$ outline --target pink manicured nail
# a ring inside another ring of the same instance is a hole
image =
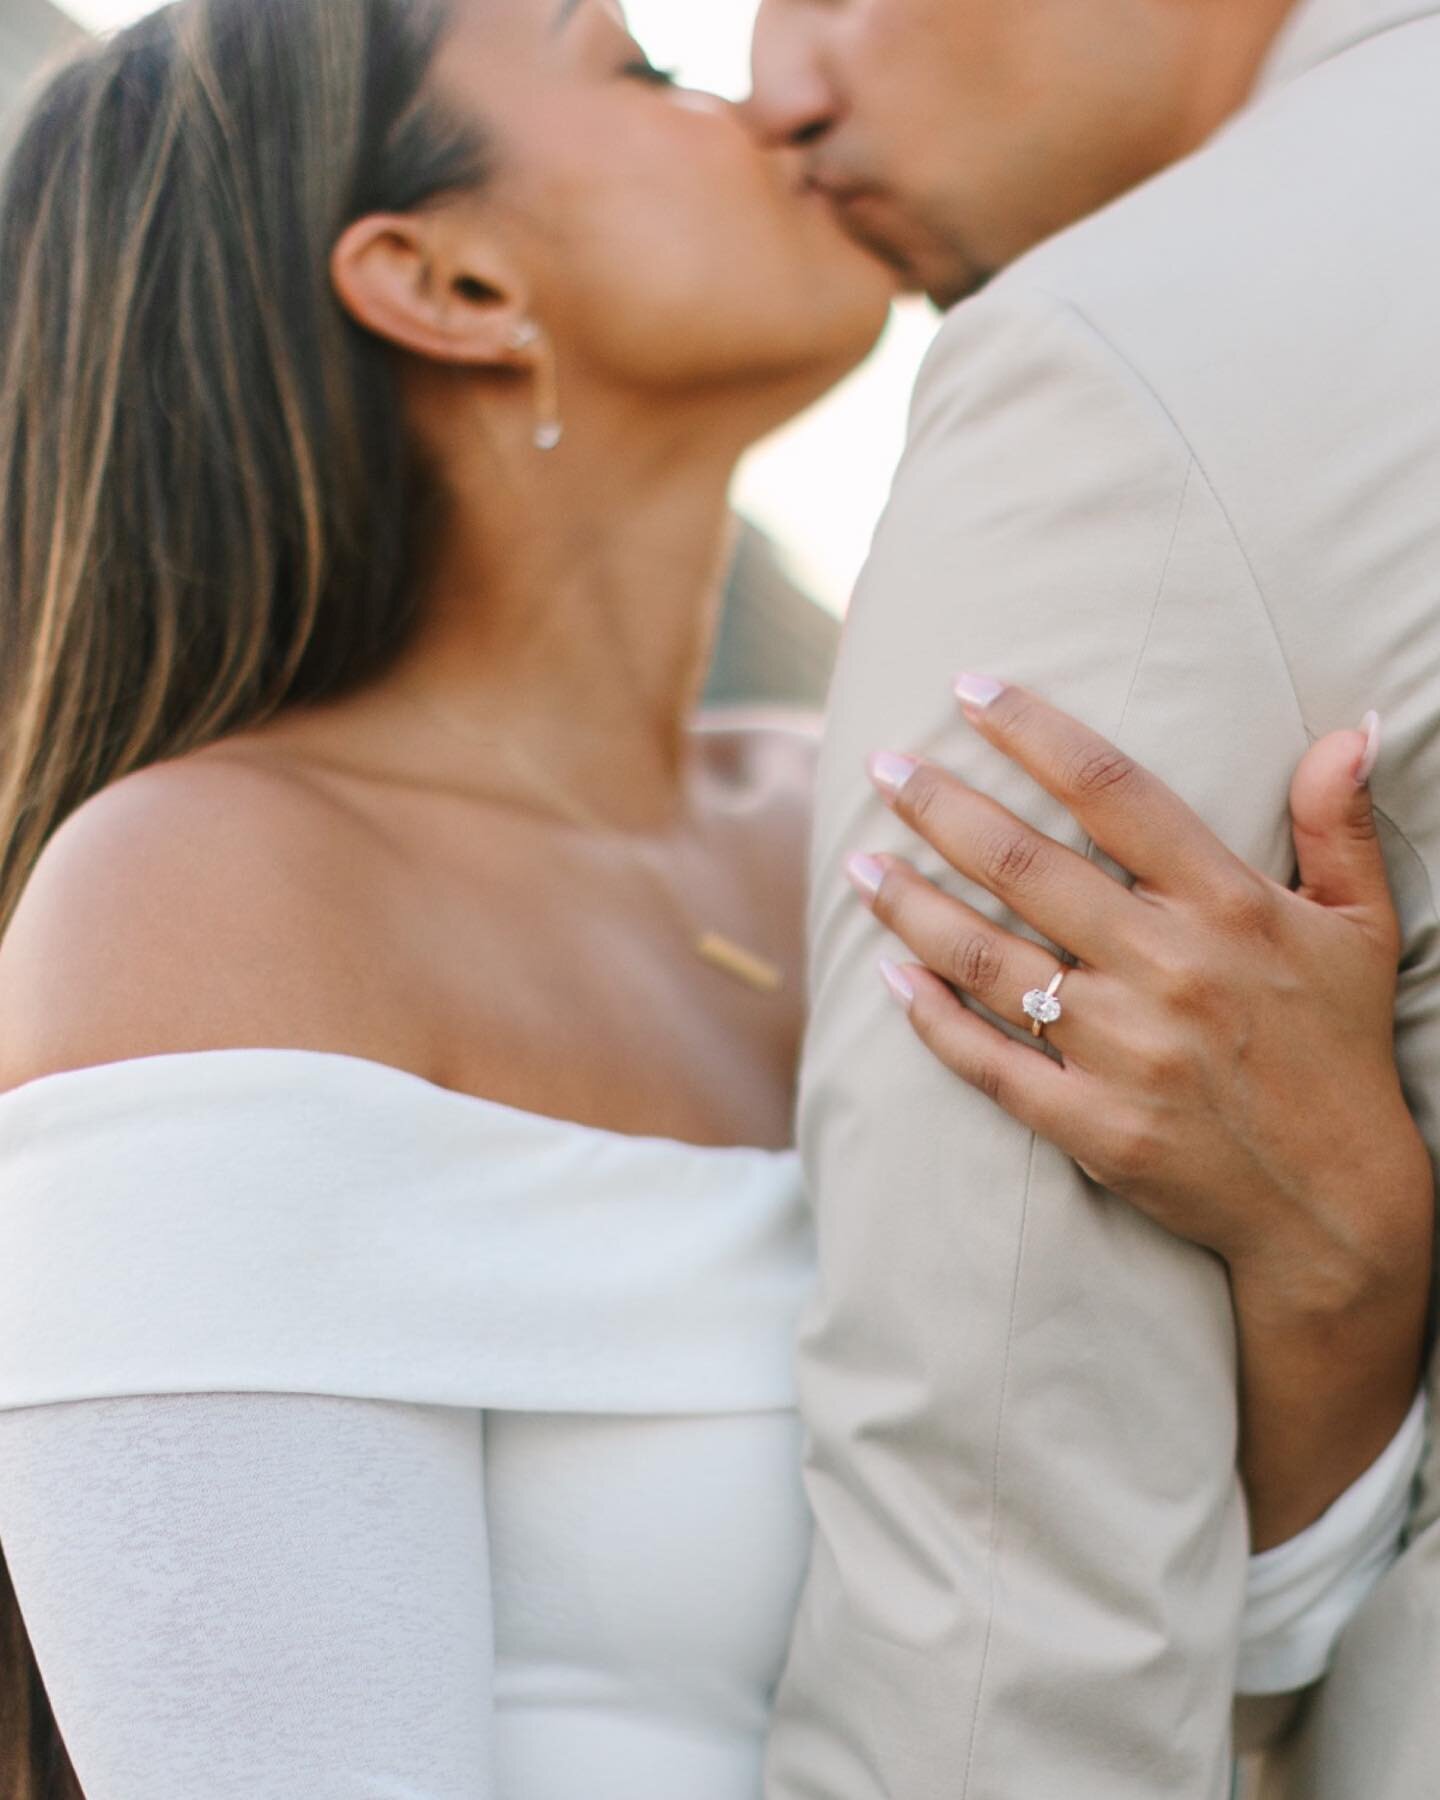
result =
[[[875,783],[890,794],[899,794],[920,765],[916,759],[897,753],[886,751],[880,751],[871,755],[868,765],[870,776]]]
[[[885,866],[874,857],[863,853],[854,853],[847,861],[845,866],[847,875],[861,895],[868,900],[873,899],[878,892],[885,876]]]
[[[889,959],[881,958],[879,965],[883,977],[892,995],[903,1008],[908,1012],[915,998],[914,989],[902,970]]]
[[[963,705],[982,711],[995,701],[1005,690],[1005,684],[985,676],[962,671],[954,680],[954,692]]]
[[[1372,710],[1366,714],[1360,728],[1365,731],[1367,740],[1365,749],[1355,771],[1356,786],[1363,786],[1368,783],[1377,764],[1381,747],[1382,733],[1381,721],[1378,713]]]

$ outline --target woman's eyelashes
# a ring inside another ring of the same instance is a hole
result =
[[[678,86],[678,72],[658,67],[643,56],[626,63],[622,72],[627,75],[655,86],[666,87]]]

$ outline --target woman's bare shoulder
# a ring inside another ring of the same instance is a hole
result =
[[[354,992],[354,948],[326,923],[326,897],[341,898],[345,857],[355,855],[355,832],[324,794],[273,759],[197,752],[140,769],[107,785],[62,822],[36,862],[0,943],[0,1089],[59,1070],[140,1055],[271,1042],[302,1047],[333,1042],[339,995]]]

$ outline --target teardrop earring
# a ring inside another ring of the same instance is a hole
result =
[[[558,414],[558,385],[553,351],[539,326],[529,319],[518,322],[512,329],[509,338],[510,345],[517,350],[539,345],[534,368],[535,398],[535,420],[532,442],[539,451],[550,451],[557,447],[563,438],[563,427]]]

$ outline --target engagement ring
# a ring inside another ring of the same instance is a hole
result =
[[[1023,1010],[1032,1021],[1032,1034],[1037,1038],[1042,1036],[1045,1027],[1056,1022],[1062,1017],[1063,1007],[1056,994],[1068,971],[1064,966],[1057,971],[1046,989],[1032,989],[1024,995],[1021,1004]]]

